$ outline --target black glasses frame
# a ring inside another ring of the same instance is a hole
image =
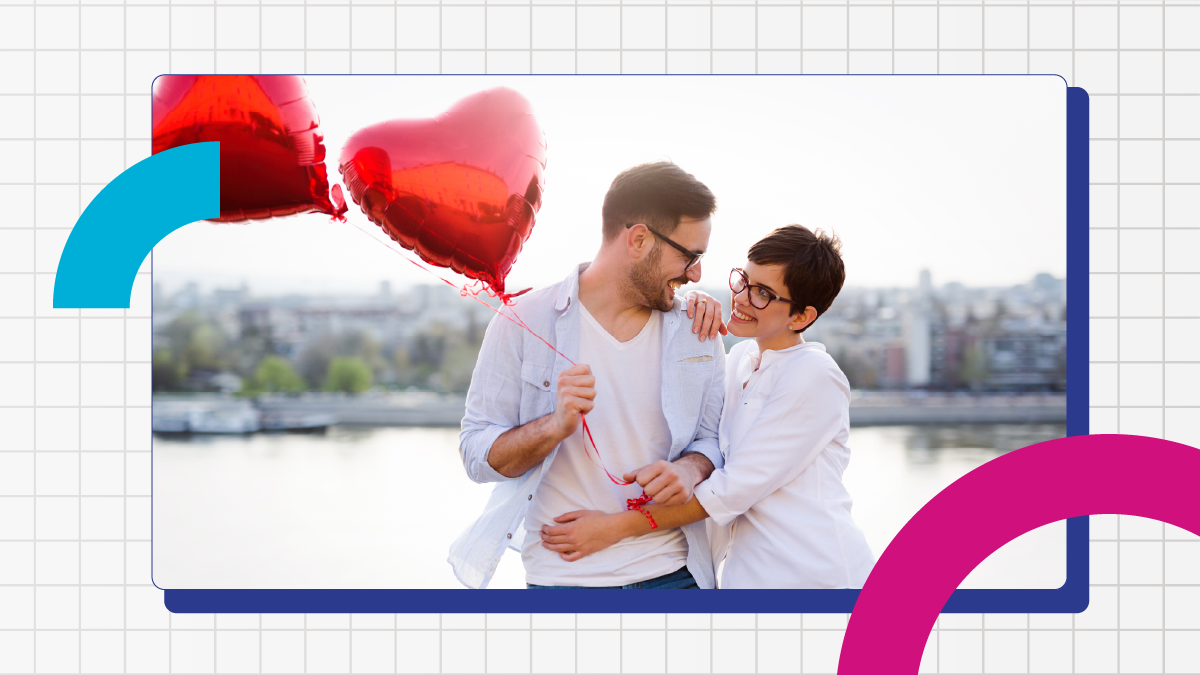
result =
[[[705,254],[703,253],[696,253],[687,249],[670,238],[658,232],[645,223],[627,223],[625,227],[628,229],[638,224],[645,226],[651,233],[677,250],[685,256],[688,260],[685,271],[688,271],[698,264]]]
[[[729,280],[729,287],[735,296],[743,291],[747,291],[747,297],[750,304],[757,309],[765,309],[769,306],[771,301],[776,300],[787,302],[794,305],[794,301],[774,293],[772,290],[764,286],[756,284],[750,284],[747,275],[743,269],[735,267],[731,269]],[[761,307],[755,303],[756,296],[753,289],[760,289],[768,295],[766,303]],[[742,289],[736,289],[735,287],[735,275],[742,283]]]

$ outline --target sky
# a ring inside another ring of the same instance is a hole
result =
[[[512,87],[529,99],[546,135],[548,148],[544,200],[532,233],[508,277],[507,288],[540,287],[563,279],[576,263],[591,259],[601,244],[601,203],[611,181],[621,170],[646,161],[673,160],[710,187],[719,201],[700,285],[720,287],[732,266],[740,266],[750,245],[776,227],[794,222],[834,232],[842,239],[848,287],[914,286],[922,268],[932,271],[934,285],[1001,286],[1023,283],[1039,272],[1066,276],[1066,90],[1062,78],[1045,76],[307,76],[309,91],[320,115],[331,182],[339,180],[338,159],[343,142],[358,129],[384,120],[432,117],[471,93],[498,86]],[[347,224],[314,214],[240,224],[193,223],[172,233],[154,249],[153,272],[168,293],[190,281],[206,290],[247,284],[255,294],[375,292],[386,279],[394,290],[436,280],[384,247],[398,248],[350,202]],[[441,269],[452,282],[468,280]]]

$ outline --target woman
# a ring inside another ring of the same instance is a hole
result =
[[[628,537],[708,519],[714,564],[724,560],[721,588],[861,588],[874,561],[864,536],[850,515],[852,501],[841,480],[849,459],[849,383],[820,343],[805,342],[801,334],[833,303],[846,278],[837,238],[794,224],[774,231],[751,247],[746,267],[731,271],[732,307],[728,330],[737,337],[754,338],[735,345],[727,361],[725,401],[720,428],[720,445],[726,464],[695,489],[695,498],[680,506],[649,505],[645,510],[606,514],[596,511],[576,511],[554,518],[558,525],[542,527],[543,546],[572,562]]]

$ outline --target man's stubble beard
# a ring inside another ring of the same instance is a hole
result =
[[[622,280],[620,289],[623,298],[629,302],[663,312],[671,311],[674,307],[673,298],[667,298],[665,284],[661,278],[660,265],[663,249],[656,241],[654,249],[641,261],[634,263],[628,276]]]

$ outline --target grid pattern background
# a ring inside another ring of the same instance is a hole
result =
[[[149,578],[150,286],[146,268],[138,276],[129,310],[53,310],[51,300],[56,261],[77,215],[106,182],[150,152],[149,83],[164,72],[456,73],[1058,73],[1092,93],[1091,430],[1158,436],[1200,446],[1200,259],[1200,2],[943,1],[655,0],[383,0],[356,2],[273,0],[31,2],[0,0],[0,387],[0,673],[687,672],[835,672],[846,615],[169,615]],[[1155,521],[1101,516],[1091,522],[1092,605],[1081,615],[948,615],[941,617],[926,650],[922,673],[1200,673],[1200,539]]]

